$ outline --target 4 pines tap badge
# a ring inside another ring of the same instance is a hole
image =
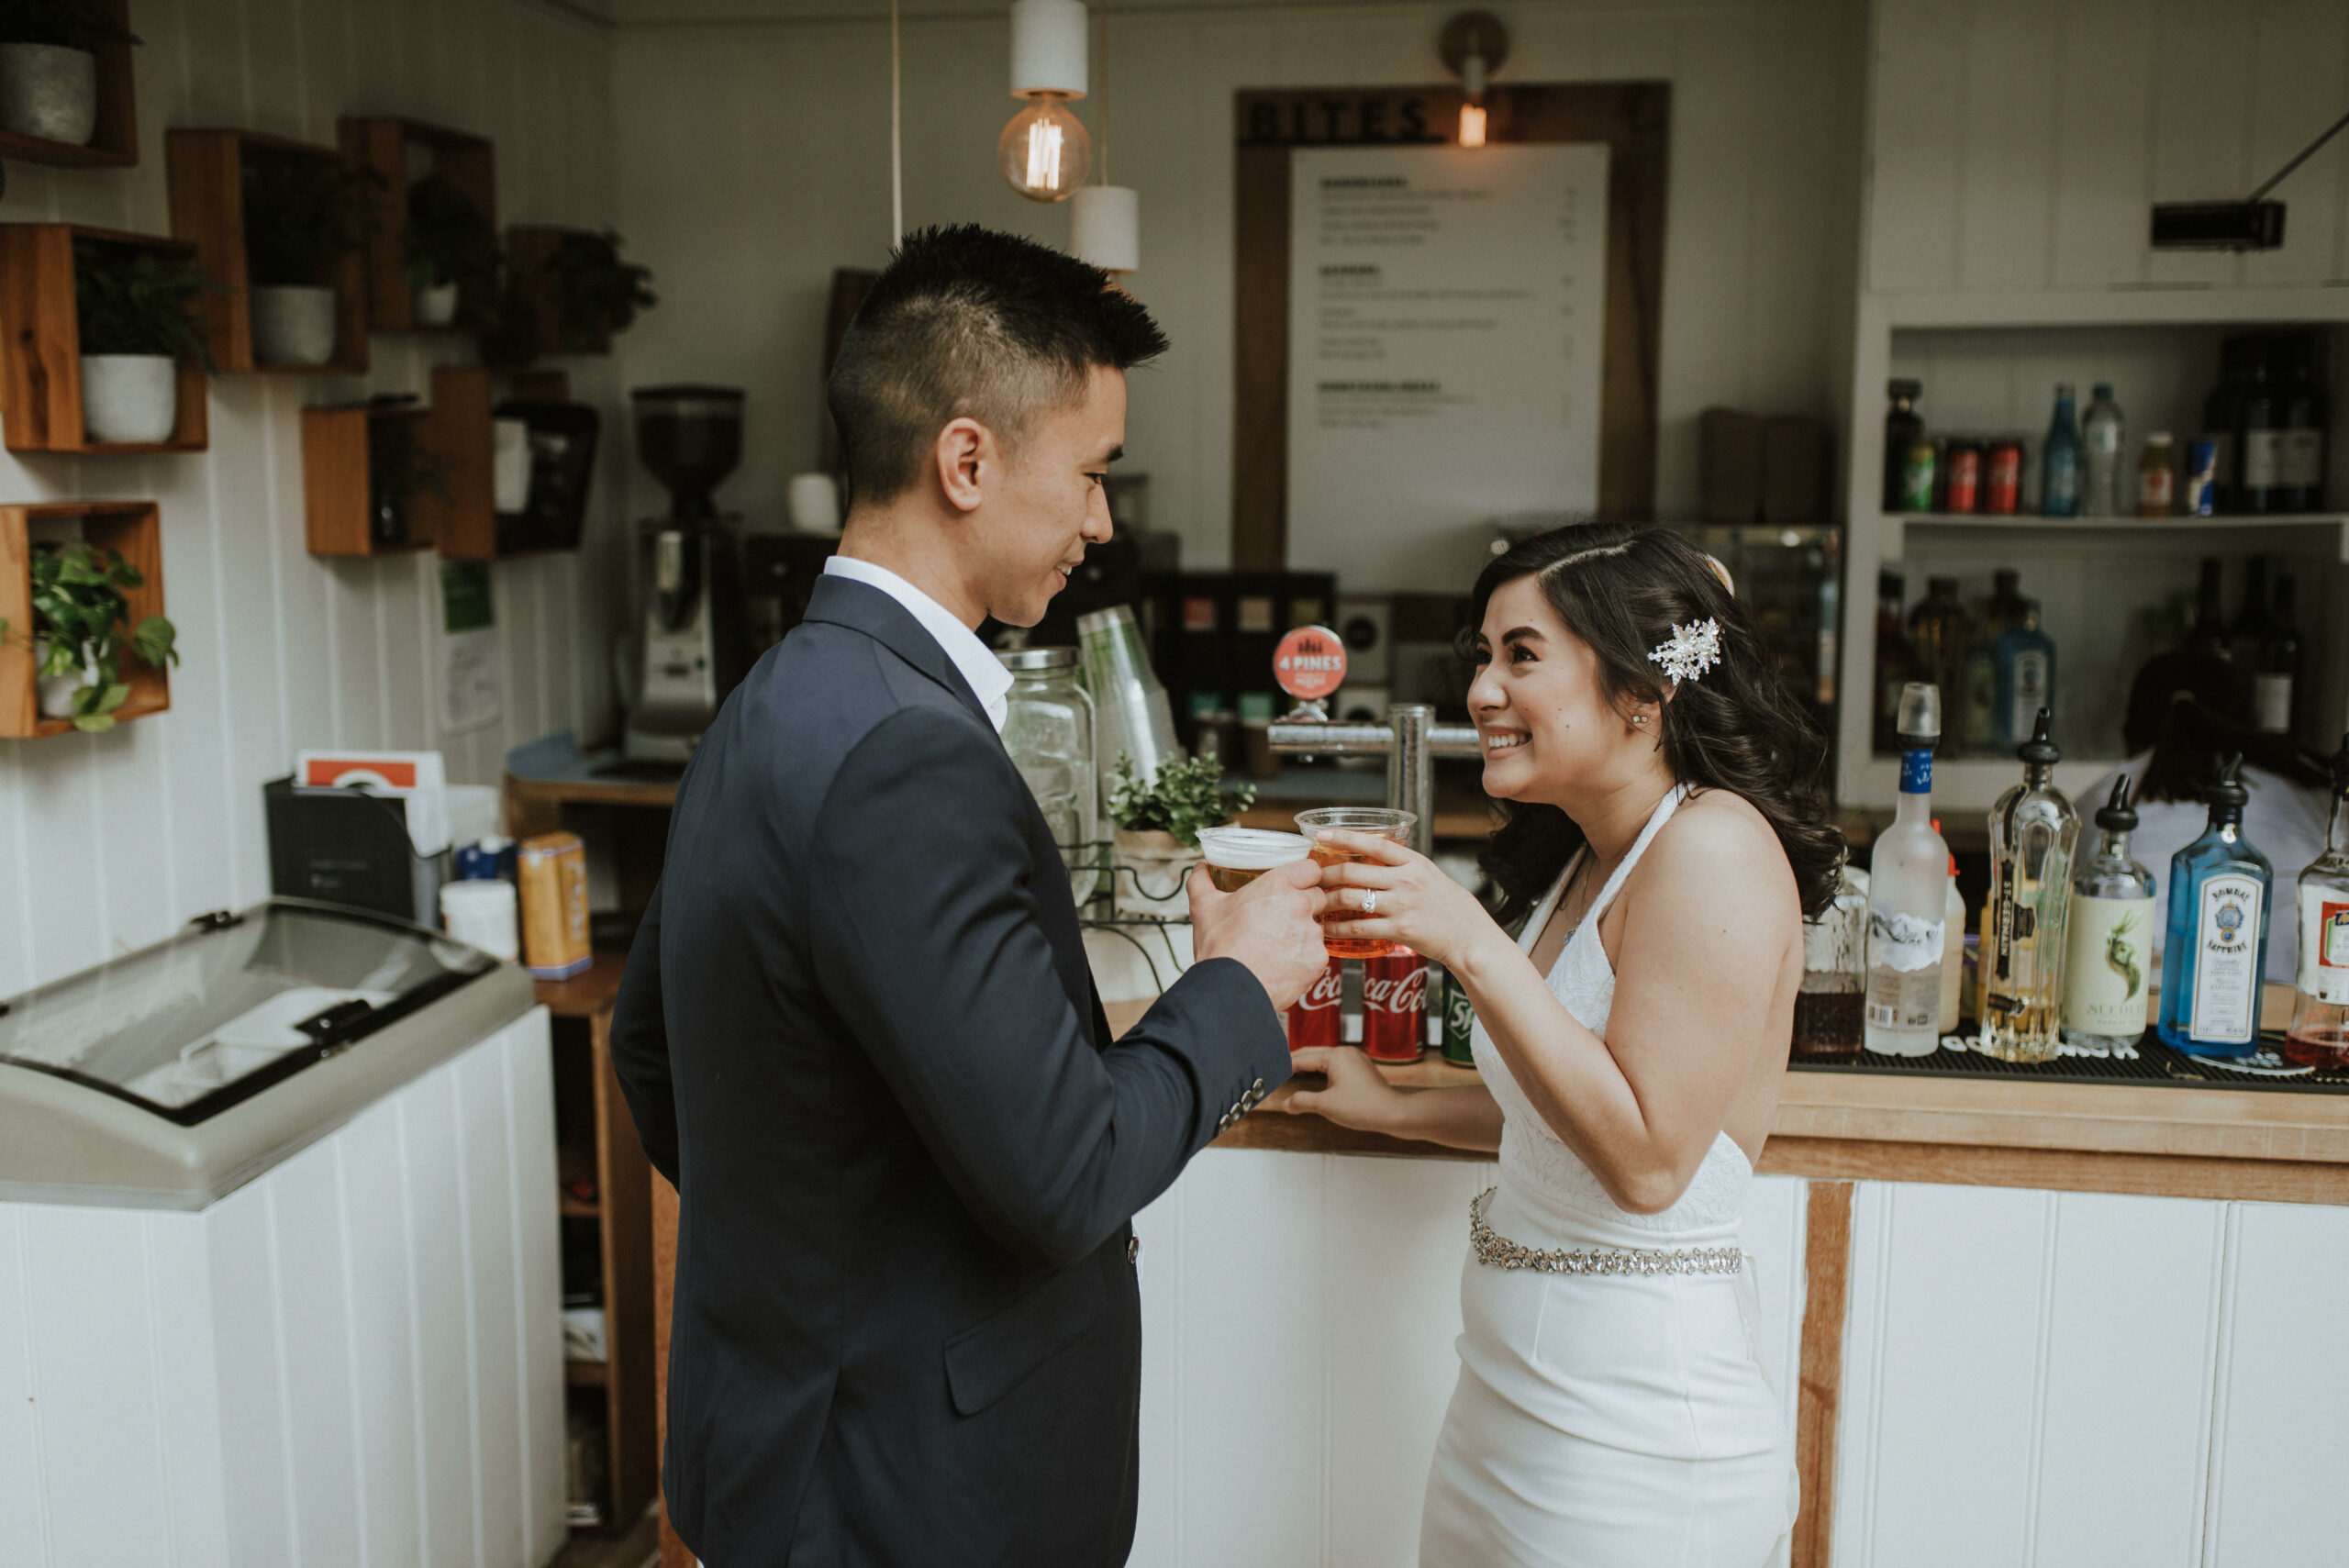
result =
[[[1275,651],[1274,671],[1280,686],[1301,704],[1319,704],[1338,691],[1344,682],[1348,659],[1341,637],[1327,627],[1309,626],[1294,628],[1282,639]]]

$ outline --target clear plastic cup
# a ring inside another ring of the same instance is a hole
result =
[[[1418,818],[1414,813],[1382,807],[1335,806],[1298,812],[1295,818],[1301,832],[1312,842],[1311,857],[1324,866],[1364,860],[1370,857],[1319,841],[1319,833],[1334,829],[1387,839],[1407,844]],[[1325,951],[1333,958],[1375,958],[1406,951],[1401,944],[1385,940],[1333,937],[1324,935]],[[1361,918],[1358,911],[1346,909],[1329,912],[1319,917],[1325,927]]]
[[[1229,826],[1199,829],[1197,837],[1210,877],[1219,891],[1230,894],[1248,884],[1265,871],[1309,859],[1313,847],[1311,840],[1300,834]]]

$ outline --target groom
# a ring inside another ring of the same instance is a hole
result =
[[[1033,625],[1091,543],[1111,536],[1102,481],[1123,442],[1126,370],[1165,347],[1148,314],[1094,269],[1022,239],[964,227],[909,235],[855,316],[829,385],[853,498],[841,543],[798,628],[757,664],[704,739],[680,787],[663,874],[630,956],[612,1029],[612,1056],[647,1152],[682,1195],[663,1487],[675,1529],[714,1568],[1116,1565],[1126,1560],[1135,1518],[1140,1322],[1130,1217],[1289,1072],[1280,1012],[1323,972],[1313,866],[1286,867],[1227,897],[1193,877],[1195,966],[1114,1042],[1092,986],[1066,873],[1046,824],[999,740],[1010,677],[974,633],[982,617]]]

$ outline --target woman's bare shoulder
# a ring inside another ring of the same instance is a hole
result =
[[[1696,792],[1676,809],[1634,872],[1632,883],[1645,882],[1652,895],[1692,896],[1733,906],[1748,917],[1768,911],[1785,912],[1791,924],[1799,924],[1799,903],[1793,873],[1774,828],[1752,802],[1731,791],[1716,789]]]

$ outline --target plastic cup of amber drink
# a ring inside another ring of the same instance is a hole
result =
[[[1321,832],[1338,830],[1408,843],[1417,818],[1416,814],[1390,808],[1342,806],[1312,809],[1295,815],[1300,831],[1312,841],[1311,857],[1323,866],[1371,859],[1365,855],[1320,840]],[[1383,956],[1405,951],[1400,944],[1382,939],[1341,938],[1328,935],[1325,929],[1324,950],[1332,957],[1350,959]],[[1357,910],[1335,910],[1318,917],[1325,928],[1363,917]]]
[[[1268,870],[1308,860],[1312,854],[1312,841],[1299,834],[1239,827],[1221,827],[1198,829],[1198,840],[1211,880],[1218,890],[1229,894],[1242,888]]]

